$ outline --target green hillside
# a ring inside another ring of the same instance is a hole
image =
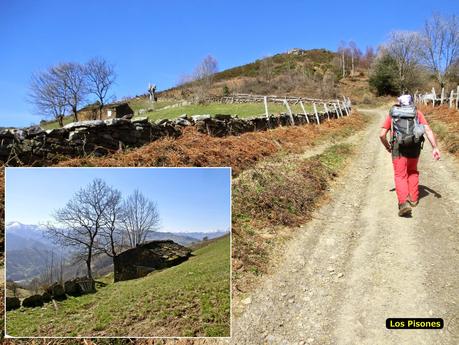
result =
[[[77,297],[70,297],[65,301],[57,302],[58,310],[54,308],[52,303],[45,304],[44,308],[23,308],[6,313],[6,334],[13,336],[183,336],[230,336],[230,240],[228,235],[208,245],[195,251],[190,259],[180,265],[134,280],[114,283],[108,278],[109,284],[95,293]]]
[[[312,97],[326,97],[319,92],[318,86],[326,72],[335,75],[337,71],[333,63],[336,53],[323,49],[314,49],[312,50],[305,50],[299,55],[294,54],[282,53],[260,59],[253,62],[218,72],[214,76],[214,84],[208,92],[209,96],[221,96],[225,86],[230,93],[276,94],[281,95],[306,95]],[[153,108],[147,96],[137,97],[126,100],[134,112],[134,116],[147,116],[150,120],[155,121],[162,119],[173,119],[183,114],[189,115],[208,114],[212,115],[221,114],[231,114],[246,117],[264,114],[264,105],[260,103],[234,104],[211,103],[201,104],[194,103],[182,106],[174,106],[180,102],[186,100],[192,100],[193,89],[197,82],[191,82],[158,92],[158,101]],[[269,112],[275,114],[288,111],[282,104],[269,104]],[[57,121],[50,121],[40,124],[44,129],[59,128]],[[73,121],[73,116],[65,116],[64,125]],[[302,111],[299,106],[294,106],[291,111],[301,113]],[[306,110],[310,112],[312,108],[308,106]]]

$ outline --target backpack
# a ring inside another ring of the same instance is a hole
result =
[[[421,145],[424,140],[423,136],[425,131],[424,126],[419,123],[417,113],[416,107],[411,105],[407,106],[394,105],[389,112],[392,119],[392,127],[393,143],[400,145],[398,146],[407,147]]]

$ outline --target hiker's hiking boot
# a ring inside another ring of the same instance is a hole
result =
[[[411,207],[416,207],[418,205],[419,201],[420,200],[412,201],[411,202],[411,198],[407,198],[409,199],[407,200]]]
[[[398,215],[401,217],[407,216],[410,215],[412,210],[410,206],[409,201],[408,203],[407,201],[399,205],[399,211]]]

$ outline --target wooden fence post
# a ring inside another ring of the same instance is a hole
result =
[[[313,106],[316,119],[318,125],[320,125],[320,122],[317,110],[316,104],[314,103],[313,102]]]
[[[449,108],[452,108],[453,102],[454,92],[455,91],[451,90],[449,101]]]
[[[457,86],[456,99],[456,109],[459,109],[459,85]]]
[[[440,99],[440,105],[442,105],[445,97],[444,98],[445,92],[445,91],[444,87],[442,87]]]
[[[343,101],[340,102],[343,104],[344,111],[345,111],[347,116],[349,116],[349,108],[347,107],[347,103],[346,96],[343,96]]]
[[[304,105],[302,101],[300,101],[300,105],[304,114],[306,118],[307,123],[309,124],[310,122],[306,111]]]
[[[342,111],[342,110],[339,100],[337,100],[337,104],[340,114],[341,117],[345,116],[344,115]]]
[[[339,117],[340,119],[340,115],[338,109],[336,105],[336,103],[333,103],[334,108],[338,119]]]
[[[294,120],[293,116],[292,111],[288,103],[287,99],[284,99],[284,103],[288,111],[290,117],[290,121],[292,126],[294,125]]]
[[[434,86],[432,89],[433,100],[432,102],[434,108],[435,106],[436,98],[436,94]]]
[[[268,120],[269,118],[269,114],[268,107],[267,96],[264,96],[264,100],[265,114],[267,118]]]
[[[327,114],[328,120],[330,120],[330,116],[328,108],[326,103],[323,103],[324,109]]]
[[[345,103],[343,102],[342,101],[344,110],[345,111],[347,116],[349,116],[349,112]],[[339,100],[338,102],[340,102]]]

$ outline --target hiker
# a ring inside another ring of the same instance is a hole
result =
[[[399,208],[399,216],[407,216],[411,214],[412,207],[417,206],[419,201],[419,193],[418,189],[419,177],[417,166],[424,139],[425,133],[432,147],[432,155],[435,160],[440,160],[440,154],[435,137],[422,112],[417,110],[410,95],[401,95],[398,99],[398,103],[392,107],[382,126],[380,134],[380,140],[388,152],[392,154],[392,159],[394,172],[395,186]],[[387,134],[390,130],[390,143],[387,139]]]

